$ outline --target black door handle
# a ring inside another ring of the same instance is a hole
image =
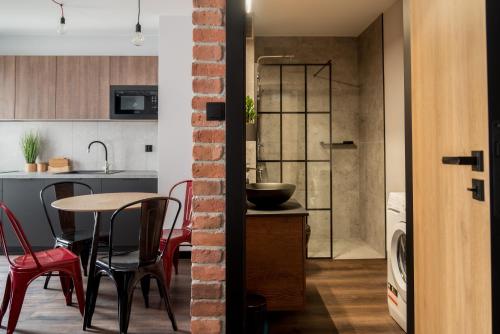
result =
[[[442,163],[452,165],[468,165],[472,166],[472,171],[484,171],[483,158],[483,151],[472,151],[471,156],[446,156],[442,158]]]

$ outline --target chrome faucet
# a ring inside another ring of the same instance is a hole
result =
[[[109,172],[108,154],[107,146],[101,141],[92,141],[88,146],[88,153],[90,153],[91,146],[96,143],[100,144],[104,147],[105,153],[105,160],[104,169],[104,173],[108,174]]]

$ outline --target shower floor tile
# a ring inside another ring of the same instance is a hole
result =
[[[333,255],[334,259],[378,259],[385,258],[385,254],[381,254],[374,249],[366,242],[360,239],[333,239]]]

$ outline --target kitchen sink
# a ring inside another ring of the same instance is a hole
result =
[[[295,191],[296,186],[292,184],[280,183],[255,183],[251,184],[246,184],[246,192],[248,201],[254,204],[258,207],[274,207],[284,203],[288,201],[291,197]]]
[[[102,174],[104,175],[115,174],[123,172],[123,170],[111,170],[106,173],[102,170],[73,170],[75,171],[63,172],[57,174]]]

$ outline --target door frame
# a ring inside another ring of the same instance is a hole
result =
[[[500,157],[494,155],[500,142],[500,75],[500,46],[498,42],[498,36],[500,36],[500,3],[496,0],[486,0],[487,54],[488,96],[489,132],[490,190],[490,222],[491,244],[491,262],[492,320],[492,333],[500,333],[500,317],[496,316],[500,310],[500,235],[500,190],[500,177],[493,177],[500,174]]]
[[[227,0],[226,9],[226,183],[226,333],[245,333],[246,292],[245,273],[245,227],[246,197],[245,193],[246,141],[244,111],[246,76],[246,38],[245,34],[246,24],[245,0]],[[412,161],[411,156],[412,151],[411,128],[411,60],[410,37],[410,0],[403,0],[404,39],[405,49],[405,143],[406,154],[405,163],[406,174],[407,248],[407,299],[408,305],[407,334],[414,334],[413,247]],[[487,0],[491,2],[496,0]]]

